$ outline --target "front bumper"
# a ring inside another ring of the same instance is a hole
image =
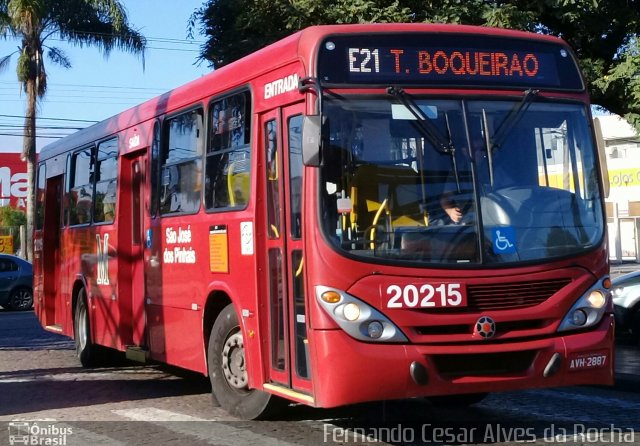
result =
[[[320,407],[332,407],[362,402],[427,396],[487,392],[587,384],[612,385],[614,380],[614,316],[608,314],[594,330],[540,339],[503,343],[479,342],[447,345],[385,344],[365,343],[354,340],[340,330],[318,330],[313,332],[315,351],[314,384],[315,404]],[[426,381],[416,379],[415,367],[424,368]]]

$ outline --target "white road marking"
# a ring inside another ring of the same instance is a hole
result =
[[[194,437],[213,445],[243,446],[248,445],[281,446],[299,446],[299,445],[275,438],[253,432],[245,428],[237,428],[230,425],[226,422],[215,421],[151,407],[119,410],[113,410],[112,413],[132,420],[152,423],[182,435]]]
[[[162,422],[183,421],[195,421],[199,422],[216,421],[213,419],[205,419],[184,414],[151,407],[145,408],[126,409],[116,410],[112,410],[111,412],[117,415],[137,421],[142,421],[154,423]]]

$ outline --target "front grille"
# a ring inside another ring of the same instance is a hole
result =
[[[440,375],[452,378],[466,376],[478,376],[497,375],[521,373],[528,369],[534,361],[536,354],[536,350],[524,350],[526,351],[480,354],[433,355],[432,358],[437,369]]]
[[[572,280],[564,278],[556,279],[498,284],[474,285],[469,285],[467,290],[468,294],[468,310],[475,310],[482,311],[493,310],[526,308],[541,304],[565,286],[569,284]]]
[[[440,313],[463,313],[496,310],[522,309],[535,306],[544,302],[572,281],[566,278],[544,280],[485,284],[467,284],[467,307],[451,307],[423,310],[427,312]]]

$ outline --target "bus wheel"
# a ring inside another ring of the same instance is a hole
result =
[[[428,399],[433,406],[444,408],[455,408],[466,407],[481,402],[489,393],[473,393],[471,394],[462,394],[428,397]]]
[[[74,333],[76,350],[76,354],[80,361],[82,367],[93,367],[98,365],[98,355],[99,357],[98,347],[93,342],[91,338],[91,332],[86,300],[86,292],[83,287],[79,292],[74,314]]]
[[[215,321],[209,340],[208,351],[208,366],[214,400],[218,402],[220,406],[232,415],[244,419],[257,419],[270,417],[282,407],[283,401],[274,396],[256,389],[249,389],[242,333],[238,321],[233,305],[229,304],[222,311]]]

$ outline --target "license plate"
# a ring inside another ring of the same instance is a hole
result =
[[[569,370],[574,371],[597,368],[601,368],[609,365],[608,364],[609,360],[607,352],[594,352],[596,353],[579,354],[571,356],[569,360]]]

